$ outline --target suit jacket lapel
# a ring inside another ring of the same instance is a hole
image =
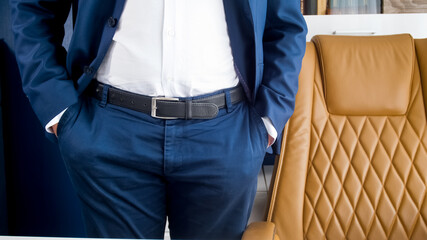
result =
[[[248,0],[223,0],[223,1],[231,47],[236,69],[240,82],[245,90],[247,96],[249,100],[252,100],[254,86],[255,82],[255,71],[256,67],[255,60],[255,45],[254,28],[251,10]]]

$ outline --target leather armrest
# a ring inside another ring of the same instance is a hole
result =
[[[248,226],[243,235],[242,240],[274,240],[275,232],[275,224],[271,222],[253,222]]]

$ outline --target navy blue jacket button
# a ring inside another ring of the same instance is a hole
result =
[[[113,28],[117,25],[117,19],[113,17],[110,17],[108,20],[108,25]]]
[[[85,66],[84,67],[84,73],[87,74],[92,74],[94,70],[93,67]]]

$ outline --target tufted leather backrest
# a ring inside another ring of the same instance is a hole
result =
[[[313,43],[308,43],[300,79],[300,86],[296,101],[295,112],[285,128],[280,158],[275,167],[275,175],[272,180],[271,198],[267,220],[276,223],[276,232],[281,239],[427,239],[427,123],[423,88],[427,90],[426,41],[416,41],[416,50],[412,38],[408,35],[381,37],[342,37],[316,36]],[[350,76],[343,80],[346,72]],[[346,58],[358,57],[353,61]],[[366,68],[360,67],[369,62]],[[378,69],[374,75],[372,69]],[[422,85],[421,73],[424,81]]]
[[[356,42],[353,37],[343,36],[316,36],[312,39],[317,47],[320,70],[325,97],[326,106],[329,113],[337,115],[401,115],[406,113],[409,104],[415,60],[415,51],[412,36],[405,34],[400,35],[371,37],[359,37]]]
[[[415,41],[416,49],[416,53],[418,61],[418,63],[421,75],[424,97],[424,101],[426,109],[427,109],[427,39],[416,39]]]

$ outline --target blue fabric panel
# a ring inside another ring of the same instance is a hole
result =
[[[8,233],[7,215],[6,190],[5,173],[6,173],[5,169],[4,154],[3,156],[4,151],[3,144],[3,131],[2,124],[3,126],[2,115],[2,104],[3,106],[1,91],[1,85],[0,88],[0,235],[7,235]],[[4,56],[2,49],[0,47],[0,66],[3,66]],[[2,83],[5,79],[4,71],[0,71],[0,83]],[[0,46],[5,46],[4,40],[0,40]]]
[[[1,94],[1,86],[0,89],[0,235],[8,235],[7,211],[6,192],[5,171],[5,167],[3,141],[3,128],[2,113],[3,97]],[[12,34],[10,30],[10,18],[8,0],[0,0],[0,85],[5,79],[5,71],[2,69],[4,68],[6,59],[2,48],[8,44],[11,46],[12,42]]]
[[[71,185],[58,150],[58,146],[48,141],[44,136],[44,130],[38,121],[23,91],[15,58],[9,48],[1,55],[7,59],[2,72],[7,75],[2,83],[2,91],[4,150],[6,169],[7,208],[8,214],[8,234],[13,235],[36,236],[56,236],[79,237],[84,235],[80,206]]]

